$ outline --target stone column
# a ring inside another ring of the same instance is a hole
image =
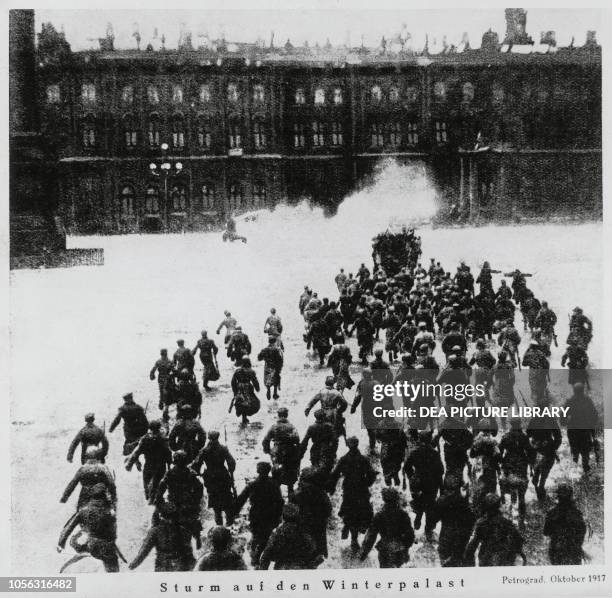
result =
[[[479,201],[478,178],[478,162],[476,156],[470,156],[469,161],[469,218],[471,222],[477,221],[479,216]]]

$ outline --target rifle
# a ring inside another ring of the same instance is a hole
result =
[[[228,411],[228,413],[231,413],[235,403],[236,397],[234,396],[231,401]]]
[[[559,346],[558,343],[557,336],[553,328],[552,335],[553,340],[555,347],[559,348],[557,347]]]
[[[521,390],[519,389],[517,389],[526,407],[530,406],[529,405],[526,400]]]
[[[237,493],[235,485],[234,475],[233,472],[230,472],[231,486],[232,497],[235,504],[236,500],[237,502]]]

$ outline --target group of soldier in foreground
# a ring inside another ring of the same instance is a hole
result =
[[[216,431],[201,428],[202,398],[195,375],[195,355],[199,352],[204,392],[219,376],[217,344],[204,332],[192,351],[180,340],[171,360],[164,349],[149,375],[158,382],[161,420],[148,421],[145,410],[128,393],[109,431],[124,421],[126,469],[141,468],[145,498],[154,508],[150,529],[129,568],[136,568],[154,549],[156,571],[246,569],[244,557],[236,547],[232,526],[241,510],[249,502],[250,564],[257,568],[297,569],[318,567],[328,556],[328,525],[333,509],[331,498],[342,478],[341,539],[349,540],[350,557],[364,561],[375,545],[380,567],[399,567],[408,562],[416,531],[424,526],[424,542],[434,542],[439,523],[438,552],[442,566],[471,566],[477,561],[480,566],[513,565],[519,558],[526,562],[523,533],[526,517],[525,497],[530,480],[542,505],[546,498],[546,483],[562,440],[561,427],[532,421],[483,419],[473,423],[450,418],[439,423],[422,417],[398,426],[368,425],[369,454],[361,451],[357,437],[346,437],[345,415],[368,405],[374,385],[402,380],[459,383],[482,380],[491,391],[481,402],[501,405],[515,402],[515,367],[528,366],[532,405],[551,402],[547,377],[551,344],[556,342],[556,314],[527,287],[527,274],[511,271],[512,284],[493,289],[491,268],[486,261],[476,281],[464,262],[453,277],[433,259],[427,271],[420,265],[420,239],[410,230],[397,235],[384,234],[375,239],[373,275],[363,263],[355,277],[342,271],[336,278],[340,299],[332,303],[306,287],[298,303],[306,325],[304,340],[316,354],[321,366],[331,368],[323,389],[305,405],[305,414],[315,416],[303,435],[290,422],[286,406],[277,409],[278,420],[265,434],[261,447],[270,460],[257,463],[257,477],[237,493],[234,482],[235,459]],[[86,423],[69,448],[69,462],[80,443],[82,464],[63,495],[64,503],[80,482],[81,488],[76,513],[67,523],[58,542],[61,549],[78,526],[70,542],[78,555],[90,555],[102,561],[107,571],[119,571],[116,522],[117,491],[112,473],[104,463],[109,447],[105,432],[94,424],[94,414],[87,414]],[[563,365],[568,365],[571,394],[566,425],[572,456],[588,474],[592,452],[599,461],[598,415],[588,394],[587,349],[592,336],[592,324],[577,307],[572,317]],[[547,513],[542,533],[550,538],[550,561],[554,564],[580,564],[587,526],[573,499],[572,484],[560,482],[555,489],[558,504]],[[233,397],[230,405],[245,427],[260,407],[258,378],[251,364],[251,341],[228,311],[216,332],[225,329],[225,353],[236,365],[231,384]],[[284,351],[281,320],[273,308],[263,327],[270,339],[257,358],[263,362],[267,398],[279,399]],[[208,531],[210,549],[197,560],[193,548],[202,549],[202,506],[204,491],[216,525]],[[363,368],[350,408],[347,397],[355,383],[351,376],[355,369],[348,339],[355,333]],[[528,350],[519,356],[520,334],[514,324],[517,306],[532,337]],[[382,506],[375,514],[371,490],[379,476],[385,484],[381,491]],[[388,360],[374,347],[383,329]],[[512,518],[501,509],[509,495]],[[441,348],[445,362],[440,367],[434,354]],[[496,358],[490,348],[493,342],[500,347]],[[338,458],[341,440],[348,450]],[[402,492],[409,489],[409,504]],[[399,369],[391,367],[400,358]]]

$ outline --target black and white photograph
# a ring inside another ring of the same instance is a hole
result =
[[[117,596],[132,592],[135,579],[146,579],[152,594],[210,591],[217,572],[241,572],[220,578],[223,596],[247,590],[240,580],[255,572],[260,595],[283,596],[288,587],[262,589],[279,569],[306,594],[337,590],[350,570],[404,583],[383,593],[354,581],[351,594],[375,597],[437,586],[439,596],[467,586],[476,568],[504,568],[504,591],[546,591],[536,584],[564,583],[571,595],[605,594],[604,468],[610,397],[606,390],[606,275],[602,133],[602,50],[609,41],[600,8],[430,8],[425,5],[327,2],[270,7],[229,3],[183,7],[147,5],[7,8],[8,138],[6,158],[8,296],[6,466],[10,547],[5,570],[9,591],[32,589],[29,579],[75,580],[77,595],[103,596],[110,576]],[[322,587],[302,587],[299,571],[337,570]],[[166,574],[189,571],[194,589]]]

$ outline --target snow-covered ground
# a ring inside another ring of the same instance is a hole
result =
[[[388,226],[429,217],[435,209],[433,194],[422,172],[390,165],[381,174],[375,186],[346,199],[333,219],[303,204],[259,213],[256,221],[238,222],[238,231],[248,237],[248,243],[223,243],[219,233],[176,235],[99,237],[70,239],[71,246],[104,247],[105,266],[11,272],[11,375],[12,545],[14,573],[55,574],[67,557],[54,552],[60,529],[75,508],[77,493],[67,505],[59,505],[59,497],[78,465],[65,462],[67,447],[87,411],[95,411],[98,424],[108,426],[125,392],[133,390],[136,401],[148,407],[148,416],[157,416],[157,383],[149,381],[148,373],[162,346],[173,352],[180,337],[193,347],[203,328],[222,344],[213,332],[228,308],[250,336],[255,354],[267,343],[262,327],[270,309],[275,306],[284,323],[285,363],[282,394],[278,404],[289,407],[291,421],[303,432],[307,426],[303,406],[323,384],[325,372],[317,370],[302,341],[303,325],[296,303],[305,283],[334,300],[337,295],[333,279],[340,267],[355,272],[362,261],[370,265],[371,237]],[[451,271],[463,259],[477,271],[485,259],[502,272],[517,268],[534,274],[528,285],[558,313],[560,349],[553,349],[552,366],[558,366],[567,333],[567,314],[579,304],[594,321],[595,335],[589,351],[593,366],[600,364],[601,338],[597,331],[602,320],[601,259],[602,226],[598,222],[578,225],[541,225],[441,229],[421,228],[424,264],[433,256]],[[275,417],[277,403],[262,401],[262,408],[246,430],[240,429],[235,415],[229,415],[231,365],[220,351],[221,378],[215,391],[205,396],[202,423],[206,430],[219,429],[239,463],[235,478],[239,491],[254,474],[256,460],[262,459],[261,439]],[[119,546],[128,559],[133,557],[150,521],[151,509],[145,505],[140,474],[123,470],[121,427],[111,437],[109,464],[117,475]],[[569,477],[575,480],[579,503],[589,516],[594,534],[585,547],[595,562],[603,563],[603,465],[585,482],[579,481],[579,470],[570,463],[564,442],[561,464],[554,467],[552,478]],[[544,517],[530,488],[527,555],[530,563],[547,563],[546,546],[539,535]],[[330,524],[330,557],[322,567],[354,567],[345,542],[339,539],[339,521],[335,515]],[[410,566],[438,566],[436,544],[417,543]],[[367,444],[357,416],[348,417],[348,431]],[[380,502],[380,483],[372,489],[376,505]],[[333,499],[336,514],[342,494],[339,489]],[[365,566],[377,566],[374,550]],[[140,569],[153,570],[151,556]],[[213,525],[208,513],[204,528]],[[261,380],[262,366],[255,366]]]

